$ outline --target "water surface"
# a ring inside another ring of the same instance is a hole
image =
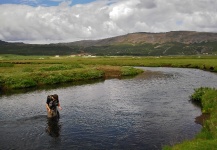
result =
[[[34,150],[49,149],[143,149],[161,149],[163,145],[169,145],[177,143],[184,140],[193,138],[200,130],[201,126],[195,123],[195,118],[201,114],[200,108],[189,102],[189,97],[194,91],[194,89],[203,86],[216,87],[217,75],[212,73],[194,69],[156,68],[142,68],[148,71],[145,73],[137,76],[131,79],[111,79],[91,84],[79,85],[67,87],[63,87],[47,90],[38,90],[25,93],[10,95],[2,95],[0,98],[1,107],[0,108],[0,149],[36,149]],[[61,117],[59,121],[47,119],[45,105],[47,94],[59,94],[61,104],[63,109],[60,113]]]

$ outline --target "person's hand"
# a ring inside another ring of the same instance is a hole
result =
[[[59,109],[62,110],[62,108],[63,107],[59,106]]]

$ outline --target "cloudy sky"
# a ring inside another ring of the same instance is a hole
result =
[[[27,43],[43,43],[66,42],[91,39],[98,39],[120,35],[135,32],[163,32],[185,30],[194,31],[217,32],[217,0],[0,0],[0,40],[16,42],[14,41],[21,41]]]

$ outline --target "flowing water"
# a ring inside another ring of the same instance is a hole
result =
[[[201,114],[200,108],[196,106],[189,101],[189,97],[194,91],[194,89],[202,86],[217,87],[217,74],[194,69],[158,68],[144,68],[147,72],[130,79],[111,79],[95,83],[72,86],[66,87],[62,87],[46,90],[41,89],[29,92],[18,94],[0,96],[0,149],[34,149],[38,150],[45,149],[119,149],[161,149],[163,145],[169,145],[177,143],[187,139],[191,139],[201,130],[201,125],[195,123],[195,118]],[[47,95],[55,93],[59,95],[61,105],[63,109],[60,112],[60,120],[48,120],[46,116],[46,111],[45,104]]]

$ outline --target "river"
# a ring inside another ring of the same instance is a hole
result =
[[[187,139],[191,139],[201,130],[201,125],[195,123],[195,118],[201,114],[200,108],[189,101],[189,97],[194,91],[194,89],[203,86],[213,87],[217,88],[217,75],[212,73],[195,69],[165,68],[150,68],[142,67],[146,72],[130,79],[110,79],[94,83],[89,83],[81,85],[66,86],[50,89],[40,89],[32,91],[9,95],[0,95],[0,101],[1,105],[0,110],[0,149],[14,149],[19,150],[29,149],[33,150],[54,149],[116,149],[148,149],[153,150],[162,148],[162,146],[175,144]],[[45,105],[47,95],[55,93],[59,95],[61,107],[63,108],[60,112],[60,121],[51,121],[47,119]]]

